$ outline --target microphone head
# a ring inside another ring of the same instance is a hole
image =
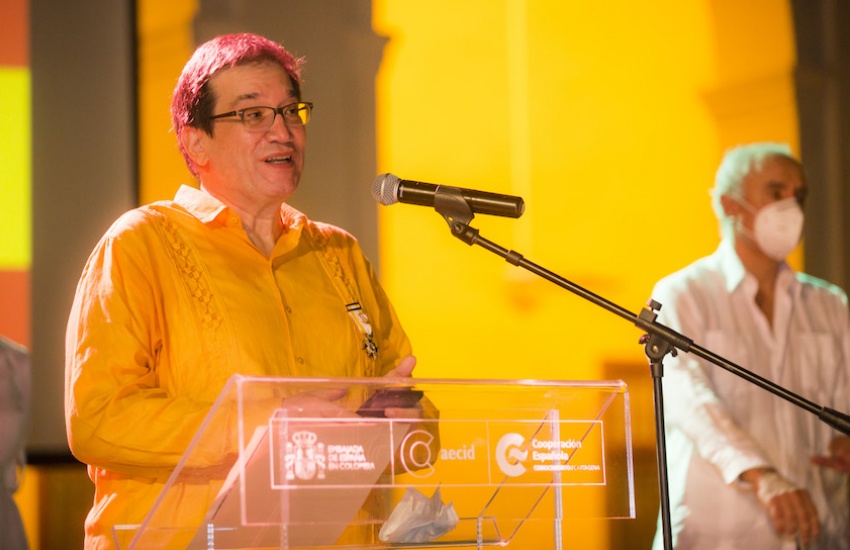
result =
[[[401,181],[397,176],[387,173],[378,176],[374,181],[372,188],[372,193],[376,201],[383,205],[391,205],[398,202],[398,192]]]

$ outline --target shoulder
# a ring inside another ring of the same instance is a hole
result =
[[[374,279],[375,274],[370,262],[363,252],[357,239],[349,232],[337,226],[322,222],[307,221],[305,225],[305,231],[311,240],[313,249],[324,258],[329,265],[336,266],[353,279],[361,282]]]
[[[850,334],[850,312],[845,291],[838,286],[825,280],[806,273],[798,272],[794,274],[797,287],[794,310],[804,315],[813,323],[817,322],[822,330]]]
[[[699,259],[680,269],[661,278],[655,285],[655,292],[661,292],[669,294],[675,294],[709,288],[719,285],[723,285],[726,279],[721,263],[713,254]]]
[[[356,242],[356,238],[349,232],[337,226],[327,223],[310,220],[306,220],[305,226],[308,230],[315,238],[327,241],[344,242]]]
[[[27,348],[22,345],[0,335],[0,354],[10,358],[17,363],[18,362],[25,362],[29,356]]]
[[[801,292],[803,296],[816,296],[822,299],[833,301],[846,308],[847,304],[847,296],[845,291],[839,286],[817,277],[803,272],[797,272],[795,275],[797,283],[801,286]]]
[[[163,248],[162,244],[165,227],[163,210],[176,210],[180,208],[167,201],[138,207],[125,212],[116,219],[102,236],[90,254],[87,263],[102,267],[108,264],[114,267],[120,264],[125,268],[129,268],[128,259],[141,265],[149,262],[152,256],[156,256]]]
[[[659,280],[652,291],[651,298],[661,306],[658,318],[662,323],[667,324],[677,330],[687,327],[688,332],[694,336],[709,318],[713,318],[718,310],[727,307],[730,296],[728,276],[724,271],[723,264],[714,254],[699,259]]]
[[[196,220],[186,209],[173,201],[160,201],[135,208],[124,213],[118,217],[104,234],[99,243],[98,247],[107,247],[115,249],[133,250],[138,248],[147,249],[160,243],[164,235],[173,230],[174,226],[183,226],[190,220]]]
[[[113,238],[153,228],[160,217],[170,211],[184,211],[184,209],[172,201],[160,201],[135,208],[124,213],[116,219],[104,236]]]
[[[358,257],[362,255],[358,240],[349,232],[337,226],[327,223],[308,220],[305,223],[305,229],[313,242],[315,247],[322,250],[334,250],[337,254],[342,255]]]

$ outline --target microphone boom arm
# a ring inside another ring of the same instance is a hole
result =
[[[645,308],[639,316],[542,267],[527,260],[519,253],[504,248],[480,236],[479,231],[468,226],[462,216],[449,217],[446,213],[441,212],[449,223],[453,235],[470,245],[478,245],[503,258],[509,263],[527,270],[631,322],[651,336],[655,336],[668,343],[674,348],[693,354],[742,378],[814,414],[835,429],[850,436],[850,415],[821,406],[790,391],[696,344],[692,340],[662,324],[655,322],[655,314]],[[661,305],[651,300],[648,306],[652,309],[660,309]]]

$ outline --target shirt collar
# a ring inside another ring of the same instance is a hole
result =
[[[720,244],[716,253],[719,259],[722,271],[726,277],[727,291],[730,293],[739,287],[747,277],[747,273],[734,248],[733,243],[730,239],[723,239]]]
[[[719,259],[722,271],[726,277],[727,292],[732,292],[744,284],[755,293],[757,289],[757,283],[754,276],[746,271],[735,250],[731,239],[723,239],[720,244],[716,253]],[[796,281],[796,276],[793,270],[786,261],[782,261],[778,266],[776,291],[783,291],[787,289]]]
[[[228,225],[241,225],[238,215],[226,205],[205,191],[186,185],[181,185],[174,198],[174,202],[184,208],[192,215],[205,224],[209,224],[217,220],[221,223]],[[281,207],[280,214],[284,230],[276,248],[280,254],[296,247],[300,240],[303,229],[308,221],[305,214],[285,203]]]
[[[186,185],[181,185],[175,196],[174,201],[185,209],[195,217],[204,223],[209,223],[217,219],[225,212],[238,216],[229,207],[205,191]],[[305,215],[296,209],[284,203],[281,207],[281,219],[287,232],[302,229],[307,219]]]
[[[285,233],[300,233],[307,221],[306,215],[289,205],[285,203],[281,207],[281,218]]]
[[[227,206],[223,203],[209,194],[199,189],[185,185],[181,185],[176,194],[174,200],[176,203],[184,208],[195,217],[205,224],[213,221],[221,215],[225,210],[229,210]]]

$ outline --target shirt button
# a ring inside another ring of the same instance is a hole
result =
[[[291,314],[292,312],[292,311],[291,307],[287,305],[285,308],[286,313]]]
[[[304,364],[304,359],[301,357],[297,357],[296,359],[299,364]]]

